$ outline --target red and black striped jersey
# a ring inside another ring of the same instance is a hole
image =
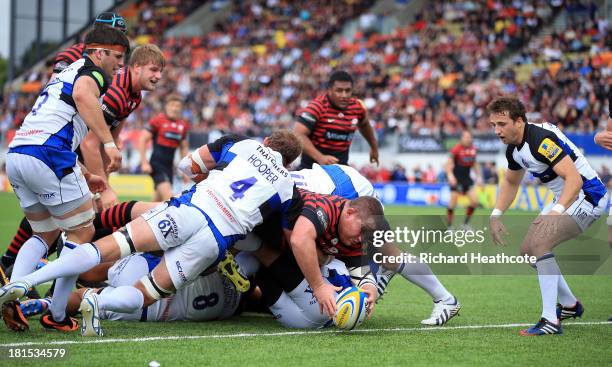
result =
[[[313,223],[317,233],[316,245],[326,254],[345,257],[361,256],[365,253],[361,244],[357,247],[343,244],[340,240],[339,235],[339,226],[341,213],[344,207],[349,200],[338,196],[319,194],[311,192],[306,190],[298,189],[301,197],[303,206],[300,214]]]
[[[183,120],[172,120],[163,113],[161,113],[149,121],[147,128],[153,135],[153,150],[151,158],[151,162],[159,162],[163,164],[171,164],[174,157],[175,151],[180,145],[183,140],[187,139],[187,135],[189,130],[189,123]]]
[[[469,176],[470,169],[475,165],[477,151],[474,145],[467,147],[458,142],[450,151],[453,158],[454,164],[453,170],[455,175],[465,175]]]
[[[327,94],[323,94],[314,99],[303,109],[298,114],[298,121],[306,126],[310,131],[309,137],[315,147],[323,153],[333,155],[339,159],[339,164],[348,164],[348,152],[355,132],[359,125],[366,117],[366,111],[365,107],[361,101],[355,98],[351,98],[347,107],[343,109],[334,106]]]
[[[54,63],[53,73],[59,73],[69,65],[75,62],[83,57],[85,45],[84,43],[78,43],[66,49],[59,52],[56,56]]]
[[[103,97],[102,104],[102,108],[106,122],[113,129],[124,119],[140,105],[142,98],[141,91],[135,92],[133,89],[133,84],[129,67],[127,67],[120,70],[116,73],[110,86]]]

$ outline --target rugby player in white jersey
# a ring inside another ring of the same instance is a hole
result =
[[[30,286],[64,276],[75,276],[88,270],[102,262],[114,261],[136,252],[165,251],[163,259],[148,276],[144,277],[134,286],[122,286],[108,293],[109,304],[100,296],[104,310],[111,311],[118,307],[111,302],[118,300],[134,309],[145,307],[185,286],[207,268],[220,260],[228,249],[272,213],[289,211],[296,202],[297,191],[289,174],[284,166],[290,164],[301,152],[301,145],[293,133],[281,129],[265,139],[263,143],[233,135],[224,137],[200,148],[189,155],[193,175],[201,175],[205,179],[179,198],[174,198],[137,218],[118,231],[93,243],[86,243],[35,272],[0,289],[0,304],[21,297]],[[82,335],[103,335],[99,320],[98,295],[94,293],[83,299],[81,310],[83,316]]]
[[[549,123],[540,125],[527,123],[525,107],[516,97],[500,97],[492,101],[487,107],[490,122],[501,141],[507,145],[506,154],[508,165],[504,179],[501,184],[495,207],[491,215],[491,234],[495,243],[504,245],[502,234],[508,234],[501,220],[502,213],[512,204],[526,170],[538,179],[554,193],[554,202],[543,210],[530,226],[522,244],[521,253],[537,257],[535,265],[539,279],[543,308],[540,321],[532,327],[521,331],[521,335],[539,335],[562,334],[561,321],[571,317],[580,317],[585,309],[571,291],[559,268],[552,250],[556,246],[564,241],[576,237],[601,216],[608,201],[608,195],[603,184],[580,151],[556,126]]]
[[[33,252],[25,251],[20,252],[11,277],[16,280],[33,271],[41,256],[62,230],[67,234],[66,248],[71,249],[90,240],[94,232],[92,221],[94,215],[90,191],[99,192],[105,189],[104,181],[99,177],[91,174],[77,162],[75,151],[90,128],[104,144],[106,153],[110,160],[106,171],[114,171],[120,168],[121,155],[105,122],[99,100],[110,84],[110,78],[123,64],[124,55],[129,49],[129,43],[125,35],[117,29],[106,27],[96,27],[85,36],[87,55],[69,66],[48,83],[39,96],[10,145],[7,157],[7,175],[35,235],[27,241],[35,244],[28,246],[41,249]],[[67,298],[76,281],[76,277],[58,279],[50,314],[44,315],[40,322],[46,328],[68,331],[76,329],[77,325],[75,320],[65,317],[65,309]]]

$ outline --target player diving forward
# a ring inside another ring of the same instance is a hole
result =
[[[432,297],[434,304],[430,317],[421,321],[423,325],[441,326],[457,315],[461,307],[455,296],[450,293],[433,273],[430,267],[423,262],[397,264],[393,263],[385,263],[380,266],[370,263],[372,270],[376,274],[379,297],[383,295],[389,282],[395,274],[399,274],[407,280],[423,289]],[[319,165],[315,163],[311,169],[304,169],[291,173],[297,186],[318,193],[335,195],[350,199],[362,196],[377,196],[371,183],[352,167],[341,165]],[[401,250],[393,244],[386,244],[380,249],[385,256],[401,256]]]
[[[20,298],[30,286],[62,276],[76,276],[103,262],[114,261],[136,252],[164,250],[164,257],[148,276],[144,277],[134,286],[121,286],[110,292],[107,298],[93,293],[84,298],[80,308],[84,319],[82,335],[102,335],[98,312],[98,301],[106,310],[111,311],[128,304],[133,309],[145,307],[185,286],[211,265],[215,264],[235,242],[273,213],[290,211],[297,198],[297,192],[288,172],[284,167],[292,162],[301,152],[301,146],[296,136],[287,131],[276,131],[262,143],[236,136],[227,136],[198,149],[196,154],[191,154],[192,162],[207,179],[192,187],[190,191],[178,198],[163,204],[131,222],[124,228],[98,241],[80,246],[39,270],[5,286],[0,289],[0,304]],[[121,299],[122,306],[112,303]]]
[[[491,233],[495,243],[504,244],[502,233],[508,234],[500,219],[502,214],[512,204],[526,170],[536,177],[554,193],[554,205],[545,208],[530,226],[522,244],[521,253],[537,257],[535,265],[538,275],[542,299],[543,309],[540,321],[532,327],[521,331],[521,335],[537,335],[562,334],[561,320],[573,317],[579,317],[584,313],[584,308],[571,291],[560,270],[552,250],[557,245],[580,234],[603,214],[608,197],[605,187],[578,148],[555,126],[549,123],[538,125],[527,122],[524,105],[516,98],[501,97],[492,101],[487,107],[490,122],[499,138],[507,145],[506,156],[508,165],[491,218]]]

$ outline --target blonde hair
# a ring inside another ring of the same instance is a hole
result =
[[[145,65],[151,62],[156,65],[160,66],[161,68],[165,68],[165,59],[163,54],[159,47],[153,44],[147,44],[136,47],[130,55],[129,66],[140,65]]]

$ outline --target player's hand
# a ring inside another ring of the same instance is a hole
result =
[[[331,318],[335,315],[336,309],[336,293],[342,289],[341,287],[336,287],[328,283],[323,282],[319,287],[313,289],[313,293],[320,307],[320,312],[323,313],[324,312]]]
[[[605,130],[607,131],[602,131],[596,134],[595,137],[595,143],[607,149],[612,150],[612,131],[609,131]]]
[[[100,193],[107,189],[106,181],[101,177],[97,175],[91,174],[89,174],[85,176],[86,181],[91,192],[95,194],[96,193]]]
[[[503,239],[502,234],[509,235],[509,233],[506,229],[499,216],[490,216],[490,232],[494,243],[498,245],[505,246],[506,244],[505,240]]]
[[[317,162],[321,165],[330,165],[335,164],[339,162],[338,158],[335,157],[330,155],[323,155],[319,161]]]
[[[449,176],[448,179],[449,186],[455,186],[457,185],[457,181],[455,176]]]
[[[367,301],[368,305],[367,309],[368,317],[369,319],[371,317],[376,303],[376,301],[378,298],[378,291],[374,285],[372,284],[366,284],[361,287],[362,291],[367,294]]]
[[[109,173],[114,172],[120,169],[121,168],[122,156],[118,148],[113,146],[114,147],[104,147],[105,152],[109,158],[110,162],[106,168],[106,172]]]
[[[379,154],[377,149],[370,149],[370,163],[375,163],[378,168],[379,165]]]
[[[152,172],[152,168],[149,162],[142,162],[141,165],[141,172],[145,174],[149,174]]]
[[[476,182],[476,184],[477,186],[482,188],[484,184],[483,179],[481,177],[477,177]]]
[[[116,193],[109,187],[101,193],[100,201],[102,206],[102,209],[107,209],[119,203],[118,202],[118,197]]]

